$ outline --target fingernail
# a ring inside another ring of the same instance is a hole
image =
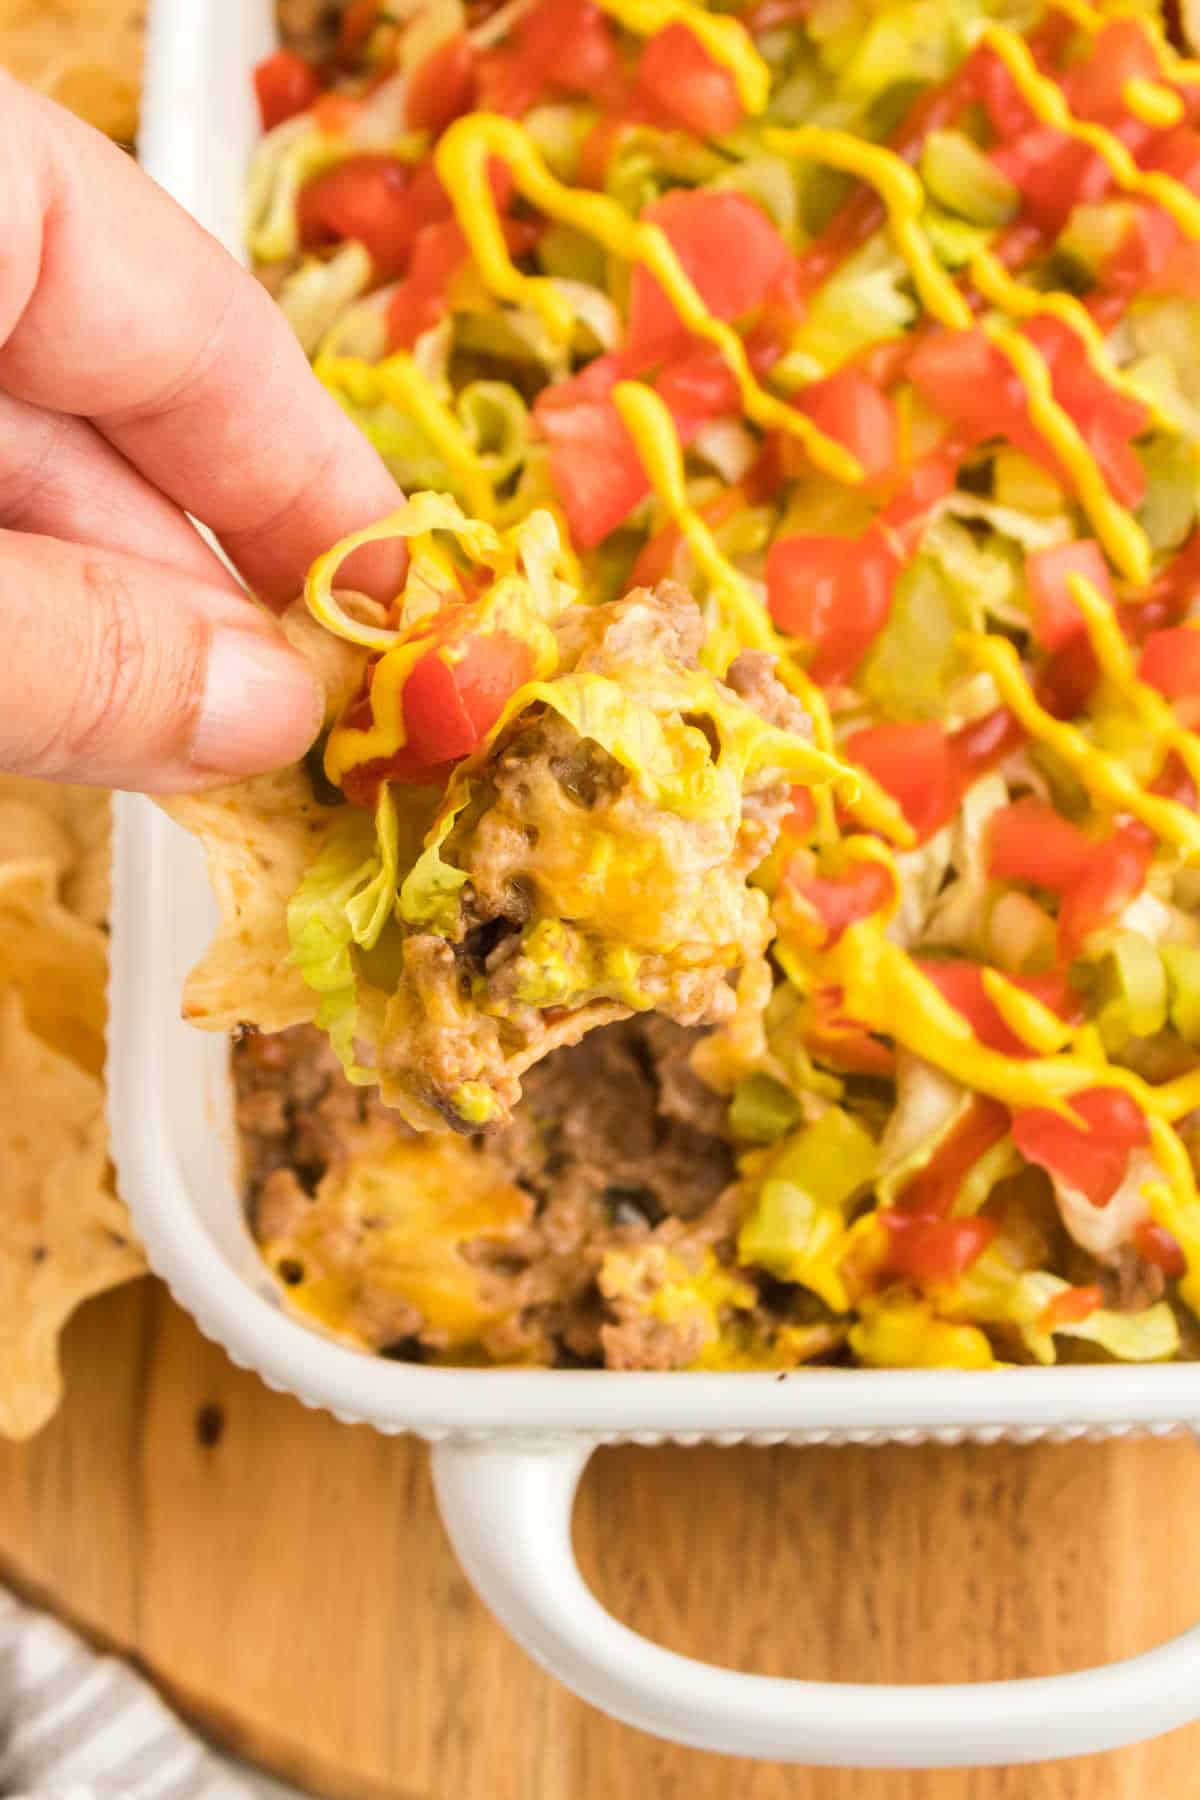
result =
[[[203,697],[192,744],[191,761],[200,769],[217,774],[239,775],[261,772],[297,760],[310,746],[322,720],[322,697],[311,669],[280,640],[265,633],[218,627],[211,636]]]

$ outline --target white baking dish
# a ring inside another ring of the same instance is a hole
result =
[[[410,1367],[352,1352],[313,1333],[282,1313],[245,1227],[233,1176],[233,1141],[225,1044],[182,1025],[177,1002],[186,971],[205,945],[215,919],[197,846],[143,799],[117,801],[110,1074],[113,1145],[121,1182],[154,1267],[209,1336],[266,1381],[346,1420],[432,1439],[442,1514],[465,1568],[488,1604],[534,1657],[584,1697],[627,1722],[698,1747],[781,1760],[854,1766],[1003,1764],[1097,1751],[1146,1737],[1200,1716],[1200,1627],[1149,1654],[1092,1671],[1042,1679],[956,1686],[881,1687],[768,1679],[704,1666],[645,1641],[609,1617],[585,1588],[573,1559],[569,1518],[578,1477],[592,1449],[603,1441],[846,1444],[1093,1438],[1200,1427],[1200,1367],[1074,1367],[987,1373],[818,1371],[754,1375],[467,1371]],[[240,250],[242,177],[256,130],[248,73],[272,42],[271,0],[155,0],[141,152],[152,174],[234,251]]]

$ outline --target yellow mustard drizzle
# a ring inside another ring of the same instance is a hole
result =
[[[1197,1084],[1192,1077],[1155,1087],[1128,1069],[1111,1064],[1094,1052],[1081,1031],[1070,1054],[1040,1054],[1025,1060],[983,1046],[967,1022],[905,951],[885,938],[880,920],[875,916],[848,926],[836,946],[823,957],[822,980],[835,979],[844,991],[843,1015],[868,1030],[890,1038],[933,1064],[967,1088],[990,1096],[1015,1109],[1040,1108],[1054,1111],[1082,1128],[1083,1122],[1069,1105],[1071,1095],[1096,1086],[1115,1088],[1127,1094],[1152,1119],[1177,1120],[1196,1105]],[[1012,1021],[1041,1036],[1044,1027],[1033,1008],[1017,1008],[1017,990],[1005,998]]]
[[[456,416],[410,356],[399,351],[369,369],[373,393],[394,404],[401,413],[409,413],[461,486],[466,506],[473,516],[489,524],[495,523],[496,505],[494,489],[476,452],[472,448]],[[313,368],[325,386],[344,390],[353,400],[362,366],[357,359],[326,356],[317,358]]]
[[[886,210],[894,247],[909,266],[917,292],[927,311],[941,323],[953,329],[969,329],[974,323],[973,316],[961,292],[940,264],[920,224],[925,202],[923,185],[912,167],[895,153],[847,132],[814,126],[801,126],[790,129],[766,130],[763,135],[766,146],[782,154],[814,159],[864,180],[876,191]]]
[[[338,726],[330,732],[325,751],[324,765],[327,778],[336,785],[354,766],[395,754],[407,742],[401,697],[401,691],[414,666],[436,641],[432,636],[425,636],[395,647],[384,653],[375,667],[370,690],[371,725],[365,728]]]
[[[722,553],[705,521],[688,502],[681,445],[670,411],[656,391],[641,382],[618,382],[612,396],[655,492],[683,536],[732,625],[738,648],[766,649],[777,657],[780,677],[810,713],[815,745],[829,755],[834,752],[834,734],[828,708],[821,690],[791,656],[745,576]],[[903,846],[912,843],[913,835],[896,802],[865,771],[855,770],[861,792],[850,807],[863,823]],[[813,796],[824,837],[836,836],[830,792],[817,790]]]
[[[1044,358],[1028,339],[1005,325],[985,320],[983,328],[989,339],[1016,371],[1027,393],[1031,421],[1069,474],[1082,505],[1113,564],[1139,586],[1149,582],[1152,560],[1149,541],[1134,517],[1113,498],[1099,468],[1071,415],[1055,401],[1050,373]]]
[[[1015,279],[995,256],[987,250],[979,252],[969,265],[969,278],[982,297],[1012,317],[1023,319],[1043,314],[1055,318],[1074,334],[1084,348],[1091,369],[1115,391],[1145,407],[1156,429],[1178,434],[1178,423],[1162,409],[1154,393],[1118,368],[1096,323],[1076,296],[1061,292],[1045,292]]]
[[[1161,84],[1138,77],[1126,81],[1122,90],[1122,99],[1127,109],[1142,121],[1158,128],[1169,128],[1179,123],[1184,115],[1184,105],[1179,95]]]
[[[625,261],[640,263],[658,280],[687,329],[717,347],[737,383],[746,415],[765,428],[778,428],[800,439],[816,467],[839,482],[853,484],[862,480],[862,466],[844,447],[820,431],[806,415],[764,390],[753,377],[741,337],[728,325],[712,317],[660,228],[634,220],[608,196],[569,188],[552,176],[523,129],[511,120],[483,113],[461,117],[443,134],[435,153],[436,170],[450,196],[485,283],[499,296],[535,309],[554,338],[567,342],[574,325],[573,310],[549,278],[525,275],[516,268],[507,251],[487,174],[487,161],[494,155],[509,167],[521,192],[542,212],[573,226]]]
[[[1017,651],[1007,639],[990,635],[967,635],[961,642],[965,655],[979,668],[988,671],[1003,699],[1030,735],[1046,743],[1100,801],[1120,811],[1128,812],[1148,826],[1156,835],[1193,855],[1200,854],[1200,818],[1176,801],[1146,793],[1123,762],[1095,744],[1077,727],[1056,719],[1039,705],[1021,669]]]
[[[1103,675],[1119,690],[1137,716],[1158,753],[1158,764],[1171,751],[1177,754],[1195,783],[1200,784],[1200,737],[1179,723],[1171,705],[1157,690],[1139,679],[1135,659],[1111,605],[1088,579],[1076,573],[1068,577],[1068,589],[1084,617],[1090,643]]]
[[[1041,1055],[1053,1055],[1062,1051],[1071,1041],[1074,1034],[1072,1026],[1063,1020],[1050,1008],[1006,977],[1000,970],[984,968],[981,978],[983,989],[1010,1030],[1027,1046]]]
[[[602,10],[633,34],[647,38],[677,23],[686,26],[712,59],[732,75],[744,108],[751,114],[761,113],[768,101],[771,72],[739,19],[728,15],[713,14],[690,0],[598,0]]]
[[[1092,149],[1108,167],[1119,188],[1150,200],[1167,211],[1187,237],[1200,238],[1200,202],[1182,183],[1160,171],[1143,172],[1123,143],[1104,127],[1077,119],[1071,112],[1058,85],[1039,71],[1026,42],[1009,27],[989,24],[981,38],[1003,62],[1026,101],[1039,119]]]

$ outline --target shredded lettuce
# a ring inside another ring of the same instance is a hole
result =
[[[869,345],[901,335],[917,317],[918,305],[911,292],[911,272],[885,234],[878,233],[844,262],[816,292],[788,353],[777,366],[774,377],[786,381],[790,364],[811,375],[833,371]]]
[[[1166,944],[1161,947],[1160,956],[1167,980],[1169,1018],[1172,1029],[1187,1043],[1200,1048],[1200,949],[1191,946]]]
[[[284,283],[277,298],[280,307],[305,351],[312,357],[335,324],[370,285],[373,273],[371,257],[362,244],[355,240],[346,240],[328,260],[307,257]]]
[[[834,1311],[847,1311],[850,1302],[837,1263],[846,1236],[845,1208],[870,1180],[876,1167],[877,1145],[859,1121],[839,1107],[829,1107],[816,1122],[791,1135],[769,1159],[738,1237],[738,1261],[763,1267],[775,1276],[812,1288]]]
[[[963,670],[958,644],[962,632],[980,629],[979,585],[963,574],[987,565],[985,552],[977,550],[968,532],[947,520],[938,536],[940,551],[934,554],[928,544],[896,581],[889,618],[863,664],[856,685],[886,719],[935,719],[944,717],[948,687]],[[956,559],[954,575],[948,572],[947,561]]]
[[[353,954],[355,945],[368,950],[375,946],[395,907],[399,844],[398,818],[389,786],[382,785],[375,816],[348,808],[332,823],[327,838],[288,904],[287,923],[292,961],[310,988],[321,997],[316,1023],[326,1032],[349,1080],[362,1084],[375,1080],[374,1072],[357,1065],[354,1042],[358,1018],[358,983]]]
[[[927,135],[921,154],[921,173],[931,197],[949,211],[978,226],[993,228],[1007,223],[1015,214],[1021,203],[1020,191],[968,137],[955,130],[934,130]]]

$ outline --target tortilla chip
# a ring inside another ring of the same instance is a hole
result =
[[[270,1032],[313,1020],[318,999],[292,964],[287,925],[287,904],[314,857],[335,809],[318,804],[303,768],[295,766],[206,794],[175,797],[162,803],[171,816],[202,841],[211,885],[220,911],[220,924],[213,942],[186,980],[182,1016],[202,1028],[226,1031],[248,1021]]]
[[[10,987],[0,993],[0,1339],[0,1435],[23,1439],[39,1429],[56,1407],[61,1391],[57,1341],[64,1322],[82,1301],[143,1271],[144,1259],[131,1238],[127,1213],[114,1193],[107,1155],[102,1081],[44,1043],[29,1029],[19,993]]]
[[[0,865],[15,861],[51,862],[60,878],[70,869],[76,856],[74,846],[68,834],[49,812],[25,799],[0,797]]]
[[[131,144],[136,134],[145,6],[141,0],[0,0],[0,60],[20,79],[42,91],[118,141]]]
[[[57,871],[52,861],[15,861],[0,865],[0,983],[15,987],[22,996],[29,1024],[46,1043],[98,1078],[103,1072],[106,1010],[107,938],[99,927],[83,922],[61,905],[57,896]]]
[[[51,857],[60,864],[63,903],[90,924],[106,925],[110,908],[111,798],[106,790],[89,786],[62,784],[0,773],[0,860]],[[36,812],[44,823],[35,826],[30,815]],[[21,821],[28,827],[28,838],[21,837]],[[12,813],[14,806],[25,809],[23,813]]]
[[[207,793],[172,797],[160,803],[178,823],[201,840],[220,915],[218,934],[185,983],[182,1016],[200,1028],[225,1031],[247,1022],[271,1032],[314,1020],[318,998],[291,963],[286,907],[317,851],[328,824],[341,808],[320,804],[303,767],[295,766]],[[326,719],[333,719],[357,684],[366,653],[337,639],[314,621],[299,601],[282,618],[284,635],[309,661],[326,691]]]

